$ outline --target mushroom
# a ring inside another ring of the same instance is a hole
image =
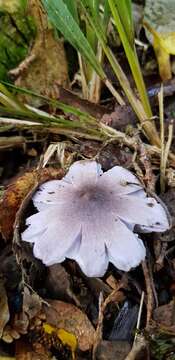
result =
[[[27,228],[22,234],[22,240],[29,242],[34,244],[33,251],[35,257],[41,259],[43,263],[47,266],[62,262],[66,258],[73,259],[77,262],[84,273],[89,277],[100,276],[104,275],[110,262],[120,270],[127,271],[136,266],[145,258],[146,252],[143,242],[135,231],[142,232],[162,232],[168,229],[170,226],[165,208],[156,200],[152,197],[148,197],[137,177],[123,167],[116,166],[103,173],[101,165],[95,161],[91,160],[76,161],[70,168],[65,177],[61,180],[52,180],[44,183],[34,195],[33,200],[34,205],[39,212],[31,216],[26,221]]]

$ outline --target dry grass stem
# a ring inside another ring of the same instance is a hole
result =
[[[164,192],[165,190],[165,166],[164,168],[165,160],[164,158],[165,154],[165,139],[164,120],[164,111],[163,92],[163,85],[161,85],[160,92],[158,93],[159,111],[160,129],[161,148],[160,168],[160,182],[161,192]]]
[[[141,317],[142,313],[143,306],[145,293],[143,292],[145,291],[142,291],[140,303],[138,315],[136,327],[136,332],[134,340],[135,342],[137,337],[137,332],[140,328]]]
[[[168,128],[168,138],[167,142],[165,146],[164,161],[164,167],[166,173],[166,170],[167,162],[171,146],[173,138],[173,132],[174,124],[174,120],[171,120],[171,121]]]

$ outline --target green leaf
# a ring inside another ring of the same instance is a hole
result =
[[[64,36],[72,45],[74,47],[84,56],[95,70],[99,76],[103,79],[105,78],[105,74],[101,66],[97,60],[95,54],[92,49],[89,43],[81,30],[79,26],[66,5],[63,0],[41,0],[48,14],[50,20],[53,24]]]
[[[76,20],[77,23],[79,23],[78,12],[77,6],[77,2],[74,0],[64,0],[64,1],[67,6],[67,7],[75,20]]]
[[[129,64],[137,87],[147,118],[152,118],[152,113],[145,85],[140,67],[133,39],[133,28],[131,23],[130,16],[126,13],[130,7],[129,0],[121,0],[123,1],[115,0],[108,0],[117,30],[118,30]],[[129,29],[130,26],[130,31]]]

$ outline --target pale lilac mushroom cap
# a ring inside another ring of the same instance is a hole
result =
[[[152,197],[148,197],[138,179],[131,172],[120,166],[116,166],[106,172],[103,173],[100,164],[95,161],[87,160],[75,162],[70,168],[67,174],[62,180],[52,180],[43,184],[35,194],[32,201],[39,212],[27,218],[26,223],[29,227],[22,233],[22,240],[29,242],[34,244],[33,251],[35,257],[41,259],[44,264],[48,266],[64,261],[66,258],[73,259],[77,262],[84,273],[90,277],[103,276],[110,262],[116,267],[121,270],[128,271],[132,268],[137,266],[145,257],[146,252],[143,242],[134,231],[136,227],[138,232],[163,232],[170,227],[167,214],[163,206]]]

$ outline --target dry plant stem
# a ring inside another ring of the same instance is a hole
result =
[[[104,302],[103,295],[101,291],[99,298],[99,310],[98,319],[98,323],[94,337],[94,340],[92,354],[92,360],[95,360],[96,358],[96,352],[98,345],[102,339],[103,322],[104,314],[103,306]]]
[[[51,133],[57,134],[61,134],[65,135],[66,134],[66,130],[60,128],[55,126],[46,126],[42,125],[38,122],[34,122],[26,120],[22,120],[9,118],[4,118],[0,117],[0,124],[8,124],[15,125],[17,128],[22,129],[26,129],[28,125],[29,127],[30,125],[30,130],[36,130],[37,132],[46,129]],[[122,132],[116,130],[104,124],[100,124],[101,129],[103,134],[108,138],[108,141],[118,141],[118,142],[127,146],[135,150],[137,143],[134,137],[131,137]],[[149,156],[155,156],[160,157],[160,150],[157,146],[146,144],[145,145],[145,146],[149,154]],[[78,132],[71,130],[72,134],[72,136],[75,136],[83,138],[94,139],[95,137],[94,137],[90,135]],[[105,138],[99,134],[99,137],[96,137],[97,141],[101,141]],[[175,166],[175,162],[173,162],[172,167],[174,163],[174,167]],[[68,131],[67,130],[67,135],[69,135]]]
[[[81,54],[78,51],[78,58],[80,70],[81,78],[80,76],[81,80],[81,83],[82,87],[83,97],[84,99],[88,99],[88,85],[86,79],[84,66]]]
[[[152,261],[148,260],[148,268],[150,276],[150,279],[152,290],[154,297],[155,307],[158,307],[158,299],[157,294],[154,283],[153,274],[152,268],[151,266],[151,262]]]
[[[0,150],[9,149],[9,148],[25,146],[26,142],[26,141],[25,137],[19,136],[14,136],[10,137],[0,137]]]
[[[160,182],[161,192],[164,192],[165,190],[165,169],[164,165],[165,161],[164,161],[165,143],[165,138],[164,121],[164,111],[163,94],[163,85],[161,85],[160,91],[158,95],[159,109],[160,128],[161,148],[161,152],[160,167]]]
[[[21,75],[25,70],[26,72],[26,68],[27,70],[29,66],[36,58],[36,55],[34,54],[29,55],[23,62],[22,61],[18,67],[9,71],[9,75],[10,75],[16,78]]]
[[[93,73],[90,85],[89,94],[89,99],[90,101],[95,103],[98,104],[100,100],[101,92],[101,80],[99,76],[97,75],[95,71],[93,71]],[[104,56],[102,47],[100,43],[98,41],[97,50],[97,57],[100,64],[102,64]]]
[[[149,117],[152,115],[147,115],[145,111],[141,102],[135,95],[126,76],[115,57],[110,48],[104,48],[104,52],[105,52],[118,79],[122,87],[125,91],[127,97],[140,122],[145,133],[151,144],[155,145],[160,146],[160,139],[156,128],[154,123],[150,121]],[[108,86],[106,82],[105,83],[111,92],[112,92]]]
[[[173,127],[174,121],[175,120],[171,120],[171,121],[168,128],[168,138],[167,142],[165,146],[164,161],[164,163],[165,173],[166,171],[167,162],[171,146],[173,138],[173,131],[174,125]]]
[[[125,103],[121,96],[120,95],[115,89],[111,83],[106,77],[104,80],[103,78],[103,81],[108,88],[112,94],[116,99],[119,105],[124,106],[125,104]]]
[[[140,303],[138,315],[136,327],[136,332],[134,340],[135,342],[137,337],[137,332],[140,328],[141,317],[142,313],[143,306],[145,293],[143,292],[145,291],[142,291]]]
[[[116,141],[115,140],[133,149],[134,150],[136,150],[138,146],[138,142],[136,137],[132,136],[134,137],[129,136],[122,132],[114,129],[110,127],[107,125],[101,123],[102,130],[107,134],[111,142],[112,141]],[[155,155],[159,157],[160,157],[160,148],[154,145],[144,144],[146,150],[147,150],[150,157]],[[175,167],[175,163],[174,161],[174,165]]]
[[[149,328],[150,322],[151,322],[152,314],[154,306],[154,298],[152,289],[152,285],[150,276],[148,267],[146,261],[147,260],[143,261],[142,262],[142,268],[144,275],[146,285],[147,297],[147,314],[146,325],[146,329]]]

